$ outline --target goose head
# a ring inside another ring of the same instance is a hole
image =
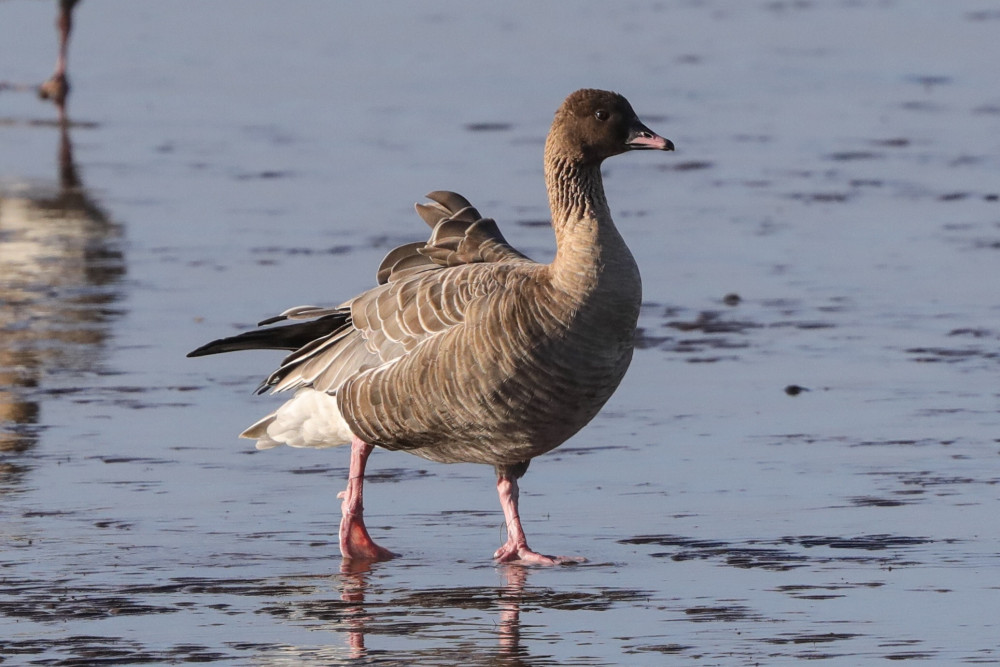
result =
[[[568,159],[582,166],[597,166],[607,158],[632,150],[674,150],[674,143],[656,134],[641,122],[625,97],[613,92],[591,89],[581,89],[569,95],[557,111],[547,141],[547,153],[556,158]]]

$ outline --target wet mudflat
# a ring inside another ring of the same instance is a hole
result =
[[[71,95],[66,123],[25,89],[48,76],[55,54],[54,3],[7,0],[0,7],[0,660],[11,665],[218,664],[731,665],[913,661],[923,664],[996,664],[1000,659],[1000,388],[1000,93],[995,86],[1000,15],[990,2],[754,2],[578,3],[574,12],[535,3],[490,8],[449,3],[383,3],[358,9],[324,3],[137,3],[90,0],[79,5],[70,56]],[[620,90],[678,152],[621,157],[605,170],[609,202],[643,272],[645,302],[633,368],[604,413],[565,446],[535,461],[522,484],[522,512],[533,547],[549,553],[587,555],[587,564],[549,569],[494,565],[488,557],[501,542],[501,517],[489,468],[432,464],[400,453],[376,452],[365,502],[375,538],[404,556],[360,571],[343,570],[335,541],[347,451],[254,450],[234,435],[277,403],[250,393],[281,356],[256,353],[187,361],[186,351],[297,304],[334,304],[370,285],[383,253],[426,232],[410,205],[434,188],[458,190],[498,221],[511,243],[542,261],[553,253],[541,172],[541,146],[552,112],[567,93],[583,85]]]

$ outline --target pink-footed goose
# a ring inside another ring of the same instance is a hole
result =
[[[56,27],[59,34],[59,49],[55,68],[52,76],[38,87],[38,95],[43,99],[50,99],[62,108],[70,89],[67,73],[68,44],[72,27],[72,17],[74,9],[79,0],[59,0],[59,12],[56,22]]]
[[[529,549],[518,513],[518,481],[533,458],[558,446],[589,422],[614,392],[630,363],[641,298],[640,276],[635,261],[611,218],[599,168],[605,158],[636,149],[673,150],[673,144],[646,128],[621,94],[581,89],[569,96],[557,111],[545,145],[545,176],[558,250],[552,264],[538,264],[509,246],[492,219],[486,219],[461,196],[448,192],[430,193],[431,204],[417,204],[417,212],[434,229],[428,242],[405,245],[388,253],[377,272],[378,285],[335,308],[297,307],[260,323],[307,320],[210,342],[187,355],[196,356],[246,349],[294,349],[258,390],[295,391],[293,398],[242,433],[263,449],[283,444],[299,447],[328,447],[351,443],[349,482],[343,498],[339,546],[345,559],[384,560],[395,555],[374,543],[364,526],[362,500],[364,467],[373,447],[406,451],[433,461],[493,464],[509,539],[493,554],[496,561],[550,564],[581,561],[577,558],[545,556]]]

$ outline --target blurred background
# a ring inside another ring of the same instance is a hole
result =
[[[1000,10],[989,0],[920,3],[880,0],[491,3],[172,2],[0,0],[0,662],[47,665],[136,663],[655,665],[685,659],[707,664],[778,664],[809,658],[840,664],[913,659],[948,664],[997,662],[1000,607],[991,573],[998,565],[1000,258]],[[281,357],[259,352],[188,361],[186,351],[298,304],[334,305],[370,286],[384,252],[427,234],[411,207],[432,189],[457,190],[497,221],[512,244],[542,262],[554,255],[540,155],[552,114],[567,94],[583,86],[624,93],[649,127],[676,143],[676,154],[628,154],[605,165],[608,201],[643,273],[644,303],[634,367],[604,413],[565,446],[535,461],[522,483],[522,511],[536,550],[588,555],[586,566],[535,570],[491,564],[502,521],[488,467],[435,465],[400,453],[376,452],[366,502],[372,534],[404,557],[360,572],[342,571],[336,536],[347,451],[255,450],[235,435],[278,403],[250,393]],[[69,28],[64,73],[59,63],[61,34]]]

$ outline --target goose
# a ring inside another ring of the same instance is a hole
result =
[[[68,44],[72,27],[72,13],[79,0],[59,0],[59,11],[56,22],[56,26],[59,38],[59,45],[56,65],[52,76],[38,87],[37,91],[40,98],[51,100],[61,107],[64,105],[70,89],[67,73]]]
[[[570,94],[557,110],[544,147],[544,171],[557,249],[552,263],[537,263],[508,244],[494,220],[483,217],[463,196],[447,191],[432,192],[415,210],[433,228],[428,241],[404,245],[389,252],[377,270],[377,286],[335,307],[297,306],[259,323],[263,328],[206,343],[188,357],[250,349],[292,350],[257,391],[294,392],[290,400],[240,434],[262,449],[283,445],[320,448],[351,444],[348,486],[341,494],[340,552],[345,560],[382,561],[397,555],[372,541],[363,519],[364,467],[374,447],[407,452],[439,463],[467,462],[493,465],[508,539],[494,554],[495,561],[550,565],[585,561],[577,556],[547,556],[529,549],[519,514],[519,482],[532,459],[559,446],[593,419],[618,386],[631,360],[641,297],[640,275],[635,261],[612,219],[602,183],[601,166],[604,159],[632,150],[674,150],[674,144],[645,127],[623,95],[587,88]]]

